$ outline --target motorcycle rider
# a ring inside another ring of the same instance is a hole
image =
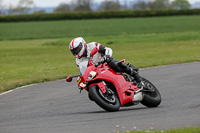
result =
[[[93,42],[86,44],[85,40],[81,37],[77,37],[70,42],[69,47],[69,48],[71,52],[76,58],[76,62],[77,66],[83,61],[88,61],[89,58],[93,58],[93,63],[97,63],[101,61],[102,58],[106,58],[104,59],[108,64],[114,71],[119,72],[124,72],[134,77],[136,80],[138,84],[138,87],[143,87],[143,84],[141,78],[136,70],[135,70],[131,67],[130,67],[123,62],[119,62],[111,57],[113,52],[111,48],[105,47],[102,45],[96,42]]]

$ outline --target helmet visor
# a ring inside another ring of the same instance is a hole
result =
[[[70,50],[75,57],[81,50],[83,46],[81,42],[78,46],[78,47],[70,49]]]

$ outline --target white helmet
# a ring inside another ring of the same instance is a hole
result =
[[[81,57],[84,53],[86,48],[86,44],[85,40],[81,37],[79,37],[74,39],[70,42],[69,47],[69,48],[73,55],[77,57],[75,58],[81,58]]]

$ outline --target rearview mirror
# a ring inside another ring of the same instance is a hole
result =
[[[66,78],[66,82],[71,82],[72,80],[72,76],[70,75]]]

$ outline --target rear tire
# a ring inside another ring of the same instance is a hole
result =
[[[101,95],[104,93],[102,92],[101,91],[98,86],[94,85],[90,87],[89,90],[89,97],[98,105],[105,110],[109,112],[111,112],[118,111],[120,107],[120,102],[118,98],[115,93],[111,96],[110,97],[106,98],[106,96]],[[111,99],[109,103],[109,101],[108,98],[110,98]]]
[[[160,105],[161,101],[161,96],[158,90],[151,82],[144,78],[142,78],[142,79],[144,83],[144,92],[143,93],[144,97],[142,101],[141,102],[142,104],[148,107],[156,107]],[[152,91],[150,93],[148,90]],[[145,90],[147,90],[146,92]]]

